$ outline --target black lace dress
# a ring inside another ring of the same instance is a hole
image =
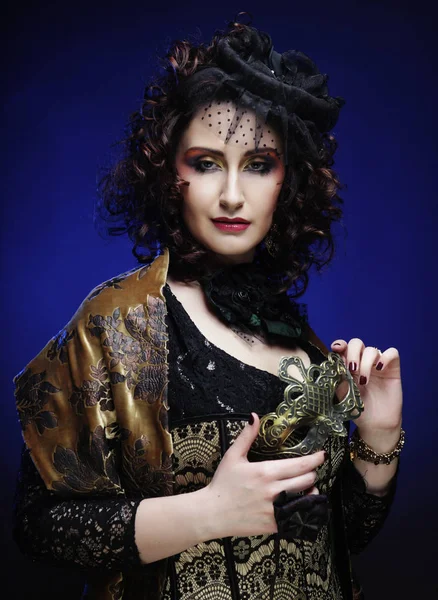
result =
[[[339,555],[336,560],[336,538],[342,535],[351,553],[362,550],[383,524],[392,500],[393,492],[383,498],[367,494],[363,480],[346,457],[346,439],[332,437],[324,446],[330,457],[318,470],[318,487],[332,502],[334,486],[341,481],[346,528],[338,532],[333,519],[321,530],[315,543],[299,540],[291,542],[271,536],[256,536],[207,541],[170,558],[163,600],[179,599],[246,600],[254,599],[343,600],[346,574],[338,571]],[[174,444],[174,494],[191,492],[209,483],[224,453],[245,424],[252,410],[262,415],[275,409],[281,400],[285,384],[274,375],[240,362],[206,340],[192,322],[182,306],[166,285],[164,292],[168,308],[169,354],[169,422]],[[97,572],[102,569],[125,571],[127,580],[142,568],[134,539],[135,512],[142,498],[74,499],[64,500],[47,490],[27,452],[24,448],[16,495],[14,536],[22,551],[33,559]],[[309,343],[302,346],[314,364],[318,364],[325,358],[316,347]],[[136,589],[135,598],[148,598],[147,590],[139,594]],[[134,598],[127,587],[123,598]]]

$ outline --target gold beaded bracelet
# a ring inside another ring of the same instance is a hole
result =
[[[388,453],[377,453],[369,447],[359,435],[358,431],[356,428],[349,443],[350,456],[351,460],[358,458],[365,461],[374,463],[375,465],[382,464],[390,464],[393,460],[399,456],[404,445],[405,439],[405,432],[402,428],[398,443],[392,452]]]

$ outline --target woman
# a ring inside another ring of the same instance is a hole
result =
[[[17,405],[26,444],[17,497],[15,536],[22,551],[35,558],[88,569],[87,598],[347,599],[360,594],[351,574],[350,553],[361,551],[382,525],[392,500],[403,435],[401,428],[402,398],[398,350],[391,348],[382,353],[358,339],[333,341],[331,355],[308,326],[303,308],[291,299],[305,293],[310,266],[327,264],[334,251],[330,225],[341,217],[338,179],[331,168],[336,145],[331,131],[344,100],[328,96],[326,79],[307,56],[295,51],[277,54],[268,35],[236,22],[205,47],[177,41],[168,53],[168,70],[148,86],[142,111],[133,117],[126,155],[104,178],[102,185],[103,206],[130,236],[142,266],[98,286],[83,303],[71,321],[16,378]],[[282,405],[291,411],[297,397],[316,400],[295,428],[287,421],[279,444],[272,423],[283,417]],[[333,418],[346,392],[345,380],[355,402],[343,418],[358,417],[350,449],[341,420]],[[322,376],[328,376],[334,364],[338,375],[332,391],[338,405],[323,405]],[[330,410],[332,432],[328,432],[325,410]]]

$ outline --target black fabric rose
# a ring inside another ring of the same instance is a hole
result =
[[[305,322],[305,308],[299,306],[288,298],[286,293],[278,294],[274,285],[256,265],[245,263],[222,269],[210,276],[204,278],[201,282],[209,304],[216,314],[227,324],[233,324],[253,331],[295,338],[302,336]]]
[[[278,533],[283,537],[289,540],[300,539],[314,542],[316,539],[321,528],[328,523],[330,514],[329,510],[327,497],[324,495],[302,495],[284,491],[274,500],[274,513],[278,528]]]
[[[290,50],[281,54],[277,52],[271,47],[270,53],[267,62],[273,76],[284,83],[304,90],[308,93],[318,98],[327,98],[328,94],[327,82],[328,78],[326,74],[321,74],[316,65],[309,56],[297,50]]]

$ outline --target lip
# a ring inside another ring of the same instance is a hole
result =
[[[212,221],[214,226],[222,231],[227,232],[238,232],[246,230],[250,226],[249,222],[242,220],[228,220],[216,219]]]
[[[250,224],[250,222],[244,219],[240,218],[235,218],[231,219],[227,217],[219,217],[212,219],[213,221],[214,222],[231,223]]]

